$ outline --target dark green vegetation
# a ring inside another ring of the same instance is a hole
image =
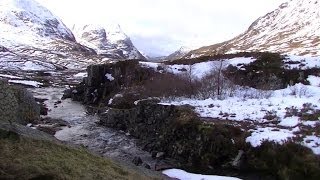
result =
[[[255,170],[264,174],[264,176],[272,176],[278,179],[291,180],[296,180],[305,179],[316,180],[320,178],[320,160],[319,156],[314,155],[311,150],[295,143],[290,142],[283,145],[276,144],[271,142],[264,142],[261,146],[256,148],[250,149],[247,153],[247,168],[251,170]]]
[[[320,116],[320,110],[314,109],[318,106],[317,105],[313,105],[310,103],[304,103],[301,109],[300,107],[299,109],[295,107],[287,108],[286,111],[286,117],[290,117],[295,116],[300,117],[301,120],[308,121],[318,121]]]
[[[124,169],[109,160],[91,154],[83,149],[79,149],[71,148],[56,142],[51,141],[37,140],[24,137],[12,131],[7,131],[0,129],[0,179],[76,179],[137,179],[151,179]]]

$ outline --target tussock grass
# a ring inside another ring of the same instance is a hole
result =
[[[111,161],[104,158],[93,155],[83,149],[77,149],[47,141],[35,140],[17,135],[0,136],[0,179],[78,179],[96,179],[94,180],[103,179],[152,179],[128,170],[124,169]]]

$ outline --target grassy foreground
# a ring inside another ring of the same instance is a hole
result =
[[[91,154],[83,149],[76,149],[60,144],[54,142],[37,140],[23,137],[16,134],[5,136],[0,136],[0,179],[96,179],[94,180],[103,179],[153,179],[122,168],[109,160]]]

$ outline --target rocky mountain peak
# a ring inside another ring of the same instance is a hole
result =
[[[268,51],[299,55],[320,55],[320,4],[319,0],[291,0],[282,4],[275,10],[257,19],[256,21],[252,23],[248,30],[231,40],[214,45],[200,48],[189,53],[187,57],[217,54],[218,53],[230,53],[242,51]]]
[[[113,24],[105,26],[101,25],[91,24],[84,25],[73,25],[72,29],[75,35],[78,42],[82,44],[95,50],[97,53],[106,57],[112,58],[135,59],[146,59],[137,49],[133,44],[129,37],[122,31],[121,27],[117,24],[113,25]]]

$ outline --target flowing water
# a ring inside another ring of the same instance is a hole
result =
[[[47,117],[55,119],[60,119],[69,123],[69,127],[63,127],[61,131],[56,132],[55,137],[60,140],[71,144],[84,146],[89,150],[99,155],[105,156],[133,169],[138,170],[151,175],[159,174],[159,172],[151,171],[147,170],[146,168],[141,166],[137,167],[132,163],[133,157],[140,157],[144,163],[149,165],[153,170],[158,162],[150,156],[152,155],[137,146],[137,140],[121,132],[102,126],[98,124],[99,118],[98,116],[87,113],[86,108],[78,102],[75,102],[70,99],[62,100],[62,102],[58,104],[55,102],[61,101],[61,96],[62,98],[64,88],[52,87],[47,87],[45,88],[38,88],[30,89],[36,98],[49,99],[45,101],[45,103],[49,110]]]

